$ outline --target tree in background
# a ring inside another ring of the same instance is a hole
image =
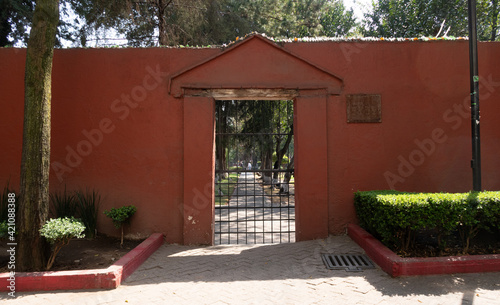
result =
[[[490,1],[480,1],[479,13],[480,15],[479,17],[480,21],[478,22],[479,36],[480,34],[479,40],[486,40],[495,41],[499,35],[499,25],[500,9],[500,4],[499,0],[492,0]]]
[[[349,36],[357,24],[355,19],[353,10],[346,10],[343,1],[328,1],[325,6],[325,9],[321,16],[320,22],[322,27],[321,35],[328,37],[338,37]]]
[[[246,19],[240,15],[238,10],[242,9],[244,1],[220,0],[146,0],[142,1],[120,0],[85,0],[72,2],[75,12],[84,22],[79,34],[82,45],[86,45],[88,37],[98,34],[99,30],[113,29],[128,40],[127,44],[132,46],[181,45],[199,45],[220,44],[229,41],[228,37],[234,38],[236,33],[243,35],[251,31],[251,27]]]
[[[252,136],[240,138],[243,143],[243,152],[241,155],[246,159],[253,157],[252,163],[255,165],[257,160],[261,160],[261,169],[269,170],[274,169],[280,169],[284,158],[287,153],[293,154],[293,101],[271,101],[239,101],[240,112],[238,114],[238,119],[241,123],[241,133],[255,134]],[[270,182],[274,179],[278,179],[278,174],[273,175],[271,172],[263,172],[263,177],[265,182]]]
[[[60,46],[64,40],[71,42],[76,46],[88,46],[91,40],[95,40],[95,45],[116,45],[116,34],[126,39],[129,46],[186,45],[220,45],[251,32],[261,32],[273,37],[340,36],[346,35],[356,26],[352,11],[346,11],[342,0],[167,0],[61,0],[61,20],[59,24],[56,46]],[[30,25],[35,1],[0,0],[0,25],[0,38],[13,37],[3,45],[19,42],[26,43],[26,30]]]
[[[35,5],[35,0],[0,0],[0,47],[18,44],[26,46],[28,42],[29,32],[32,22]],[[72,42],[79,37],[75,31],[78,27],[78,20],[69,20],[72,15],[72,7],[70,4],[71,0],[60,0],[60,15],[66,18],[61,18],[58,23],[55,47],[62,47],[64,41]]]
[[[243,1],[244,4],[240,8],[240,14],[247,20],[249,20],[253,31],[261,32],[273,37],[284,38],[324,36],[330,36],[330,37],[347,35],[355,26],[355,21],[352,10],[348,11],[346,10],[342,0],[336,0],[332,1],[326,0],[276,0],[272,1],[264,0],[256,0],[254,1]]]
[[[51,79],[53,54],[59,17],[59,0],[38,0],[33,16],[33,23],[30,31],[26,56],[25,79],[25,95],[23,141],[21,166],[18,229],[18,246],[16,262],[16,271],[38,271],[45,268],[50,251],[50,247],[41,235],[39,231],[47,220],[49,208],[50,139],[51,123]]]
[[[379,0],[378,2],[374,2],[372,12],[365,14],[365,19],[363,25],[362,32],[365,36],[386,37],[405,37],[407,38],[425,36],[434,36],[447,34],[449,36],[467,36],[468,32],[468,21],[467,0]],[[478,0],[477,5],[478,27],[478,38],[481,40],[495,40],[497,36],[498,30],[499,5],[497,0]]]
[[[0,0],[0,47],[4,47],[8,45],[11,45],[18,41],[27,42],[28,38],[27,29],[31,24],[32,16],[33,18],[34,1],[22,0]]]
[[[95,46],[124,44],[122,38],[117,39],[117,35],[126,39],[126,45],[132,46],[183,45],[220,45],[251,32],[260,32],[276,38],[288,38],[314,36],[339,37],[356,35],[382,37],[409,37],[445,35],[454,36],[467,36],[467,0],[384,0],[374,1],[371,12],[366,13],[361,25],[357,24],[352,11],[346,9],[342,0],[126,0],[60,0],[61,19],[59,23],[56,46],[62,46],[64,41],[73,43],[74,46],[88,46],[92,40]],[[30,26],[35,0],[0,0],[0,46],[27,42],[27,30]],[[478,39],[484,40],[498,40],[500,9],[499,0],[477,0],[478,22]]]

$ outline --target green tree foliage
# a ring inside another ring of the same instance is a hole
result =
[[[287,153],[293,154],[293,101],[246,101],[240,103],[241,107],[240,120],[242,123],[242,133],[252,133],[261,134],[257,137],[246,137],[244,145],[246,151],[254,151],[259,158],[263,169],[279,169],[282,164],[282,160]],[[272,175],[268,172],[263,175],[269,177],[273,176],[273,179],[278,179],[278,174]],[[275,160],[272,159],[275,154]]]
[[[356,26],[356,22],[353,10],[346,10],[343,1],[328,1],[325,6],[325,10],[321,16],[320,22],[322,27],[321,36],[334,37],[348,36]]]
[[[34,1],[22,0],[0,0],[0,47],[4,47],[8,45],[11,45],[18,41],[27,42],[28,38],[27,30],[31,23],[34,7]]]
[[[286,38],[313,36],[345,36],[356,26],[352,10],[347,12],[341,0],[158,0],[61,0],[60,8],[62,17],[59,23],[56,46],[61,46],[63,41],[72,42],[75,46],[101,45],[117,45],[116,35],[126,38],[128,46],[187,45],[220,45],[251,32],[261,32],[273,37]],[[0,46],[17,43],[26,43],[27,39],[26,29],[30,27],[35,1],[0,0]]]
[[[478,24],[480,39],[494,41],[498,40],[500,30],[498,25],[500,16],[500,0],[482,1],[480,0],[480,5],[479,9],[481,14],[479,17],[481,22]]]
[[[345,7],[342,0],[272,0],[234,1],[226,1],[239,4],[236,9],[232,12],[238,14],[245,20],[246,20],[250,30],[264,33],[270,36],[284,38],[302,37],[323,36],[341,36],[346,35],[355,27],[355,21],[352,10],[346,11]]]
[[[377,2],[373,2],[373,11],[365,14],[364,27],[362,31],[365,36],[386,37],[403,37],[407,38],[425,36],[442,36],[446,33],[449,36],[468,36],[468,11],[467,0],[380,0]],[[498,30],[499,5],[497,0],[477,0],[478,37],[482,40],[495,40],[497,36]]]
[[[18,44],[27,45],[28,42],[29,32],[32,22],[35,5],[35,0],[0,0],[0,47]],[[76,31],[78,28],[78,20],[71,19],[71,2],[79,2],[71,0],[60,0],[60,12],[61,18],[58,23],[55,46],[61,47],[64,41],[72,42],[79,37]]]
[[[321,9],[325,6],[326,0],[306,0],[294,1],[290,0],[280,1],[268,1],[263,0],[259,1],[248,1],[248,10],[253,11],[253,18],[262,28],[263,32],[271,36],[278,37],[297,37],[316,36],[320,35],[322,29],[321,24]]]
[[[86,45],[88,37],[94,35],[99,35],[99,30],[106,29],[114,29],[119,34],[125,36],[131,46],[171,45],[192,43],[193,36],[204,21],[203,14],[206,10],[206,0],[145,0],[141,1],[127,0],[92,0],[70,1],[76,13],[84,22],[79,32],[81,44]]]
[[[129,222],[131,216],[134,215],[137,209],[135,206],[131,205],[129,206],[125,206],[118,208],[113,208],[109,211],[105,210],[104,213],[107,217],[111,218],[113,223],[116,228],[120,228],[123,224],[125,224]]]
[[[124,235],[123,228],[124,224],[125,224],[129,223],[130,219],[135,213],[137,210],[136,206],[131,205],[129,206],[123,206],[119,208],[113,208],[109,211],[105,210],[104,213],[107,217],[111,218],[113,223],[116,228],[120,228],[121,230],[121,241],[120,245],[122,248],[123,244]]]

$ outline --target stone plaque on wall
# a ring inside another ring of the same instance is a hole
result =
[[[381,96],[372,94],[356,94],[352,95],[346,95],[347,111],[347,123],[377,123],[382,122],[381,117]]]

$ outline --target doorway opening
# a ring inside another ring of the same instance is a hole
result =
[[[214,193],[215,201],[215,213],[214,238],[215,244],[254,244],[295,242],[295,202],[293,108],[294,102],[290,100],[216,100],[215,105],[216,129],[215,157],[216,156]]]

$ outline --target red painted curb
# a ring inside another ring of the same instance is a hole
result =
[[[447,257],[423,258],[401,258],[385,246],[378,240],[359,226],[354,224],[348,224],[348,234],[358,245],[362,247],[370,258],[386,272],[393,277],[406,276],[440,274],[467,273],[496,272],[500,272],[500,255],[496,254],[488,255],[452,256]]]
[[[113,265],[105,269],[100,269],[65,271],[29,272],[30,273],[18,272],[15,273],[15,291],[41,291],[64,290],[91,289],[111,289],[116,288],[130,275],[153,253],[163,244],[163,235],[159,233],[154,233],[147,239],[124,256]],[[9,287],[11,281],[9,273],[0,273],[0,291],[12,291]]]

